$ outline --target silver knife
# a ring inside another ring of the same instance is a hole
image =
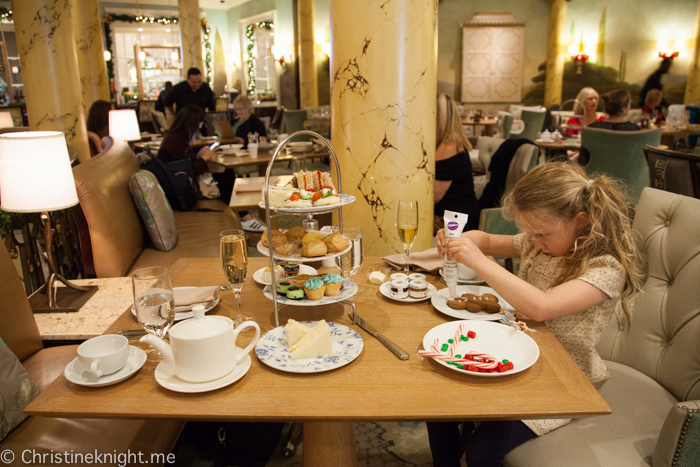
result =
[[[363,329],[369,333],[376,338],[393,352],[396,356],[402,360],[408,360],[410,355],[379,332],[358,315],[357,314],[354,318],[352,310],[349,314],[350,319],[352,319]]]
[[[143,329],[134,329],[130,330],[125,330],[119,331],[119,334],[128,338],[134,338],[139,337],[146,334],[146,331]]]

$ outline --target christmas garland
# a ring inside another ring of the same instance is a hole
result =
[[[246,62],[248,79],[247,77],[247,93],[249,96],[253,96],[256,89],[254,71],[254,63],[255,57],[253,53],[255,42],[254,34],[256,28],[263,28],[269,30],[274,29],[274,23],[267,21],[263,21],[250,24],[246,27],[246,44],[247,58]]]
[[[205,57],[204,64],[205,62],[205,82],[210,83],[212,75],[212,64],[211,66],[212,59],[211,48],[211,44],[209,40],[211,29],[206,18],[202,18],[201,23],[204,37]]]
[[[0,8],[0,20],[2,20],[6,19],[10,22],[13,22],[13,14],[12,10],[9,10],[5,8]]]

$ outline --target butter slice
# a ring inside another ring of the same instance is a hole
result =
[[[374,271],[370,273],[369,278],[370,283],[379,285],[385,282],[386,276],[382,272],[378,271]]]

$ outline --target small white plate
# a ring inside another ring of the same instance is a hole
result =
[[[459,310],[451,308],[446,304],[449,299],[449,288],[442,288],[431,299],[432,305],[439,311],[449,316],[464,320],[466,319],[473,320],[496,321],[500,320],[504,315],[501,313],[489,313],[482,311],[474,313],[466,310]],[[458,285],[456,288],[456,294],[460,296],[465,293],[470,293],[476,295],[482,295],[487,292],[494,295],[498,298],[502,309],[515,312],[515,309],[490,287],[478,286],[466,286]]]
[[[458,279],[458,285],[478,285],[485,284],[485,282],[481,277],[477,275],[478,276],[474,279],[470,280]],[[444,277],[443,268],[439,269],[439,274],[443,279],[443,283],[444,281]]]
[[[289,142],[291,143],[287,143],[287,146],[292,152],[297,153],[308,152],[312,150],[314,145],[310,142]]]
[[[258,146],[259,150],[269,150],[277,147],[277,143],[267,142],[260,142]]]
[[[97,378],[93,376],[87,368],[81,363],[77,357],[68,364],[64,371],[64,375],[68,381],[82,386],[91,387],[100,387],[112,385],[122,381],[128,378],[137,372],[147,360],[147,354],[141,349],[134,346],[129,346],[129,356],[124,367],[115,373]]]
[[[193,313],[190,309],[190,311],[186,311],[176,312],[174,320],[176,322],[181,320],[188,319],[193,317]],[[217,306],[219,302],[219,298],[218,296],[209,307],[205,307],[205,313],[211,310]],[[136,310],[134,305],[132,305],[131,310],[134,317],[137,317]],[[191,286],[185,287],[173,287],[173,289],[183,289],[196,288]]]
[[[263,280],[263,275],[266,268],[261,268],[254,273],[253,277],[254,281],[262,285],[267,285],[271,282]],[[318,274],[317,269],[301,264],[299,270],[299,274],[305,274],[314,276]],[[289,277],[284,277],[286,278],[279,279],[278,282],[284,281],[290,279]]]
[[[339,252],[334,252],[321,256],[309,257],[305,257],[301,256],[302,247],[300,247],[297,253],[292,256],[283,256],[275,253],[274,258],[281,260],[284,260],[296,262],[314,262],[343,255],[347,252],[352,248],[352,244],[353,243],[349,242],[349,246],[345,249]],[[262,241],[258,241],[257,248],[259,252],[266,256],[269,256],[269,250],[267,247],[263,246]]]
[[[340,199],[340,203],[331,205],[323,206],[299,207],[293,208],[289,207],[279,207],[271,206],[271,210],[280,212],[299,213],[321,213],[333,211],[339,207],[354,203],[356,200],[356,196],[342,193],[338,195]],[[261,209],[265,210],[264,196],[262,201],[260,201],[258,205]]]
[[[255,351],[257,356],[264,364],[281,371],[296,373],[318,373],[336,369],[350,363],[359,356],[363,348],[363,341],[360,335],[354,330],[344,325],[328,321],[330,327],[332,346],[334,354],[330,356],[296,360],[292,359],[286,343],[285,325],[273,329],[261,336],[256,345]],[[309,327],[315,327],[319,321],[301,321],[300,323]]]
[[[408,303],[415,303],[424,301],[429,299],[438,292],[437,291],[436,287],[429,283],[427,285],[427,296],[423,298],[415,298],[411,297],[403,298],[396,298],[391,296],[390,287],[390,280],[382,284],[379,289],[382,294],[389,299],[401,302]]]
[[[467,341],[460,341],[457,346],[455,354],[465,355],[471,351],[488,354],[500,361],[506,359],[514,364],[513,370],[503,372],[483,373],[461,369],[440,360],[436,360],[439,364],[458,372],[481,377],[495,377],[511,375],[522,371],[532,366],[538,359],[540,351],[537,343],[526,333],[502,324],[482,321],[453,321],[436,326],[426,333],[423,340],[423,347],[427,350],[432,350],[435,338],[442,344],[447,343],[448,339],[454,338],[460,324],[465,323],[465,336],[467,331],[472,331],[476,332],[476,337]]]
[[[290,299],[280,294],[277,294],[277,300],[278,304],[294,306],[304,306],[308,307],[315,306],[320,306],[334,303],[348,299],[357,293],[358,287],[355,283],[347,279],[343,279],[340,292],[334,296],[323,296],[323,298],[319,300],[309,300],[308,298],[296,299]],[[264,294],[268,299],[273,300],[272,294],[277,292],[271,290],[271,285],[267,285],[263,291]]]
[[[182,380],[176,376],[174,370],[170,365],[163,361],[159,363],[155,370],[155,377],[158,384],[165,388],[176,392],[185,393],[199,393],[206,392],[222,388],[231,384],[239,380],[247,373],[251,366],[252,360],[248,353],[236,366],[230,373],[218,379],[211,381],[199,383],[195,383]],[[237,352],[243,352],[243,349],[237,347]]]

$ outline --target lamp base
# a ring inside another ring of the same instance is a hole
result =
[[[73,312],[77,312],[89,299],[98,289],[98,286],[84,286],[85,291],[78,290],[68,287],[58,287],[56,290],[56,299],[53,307],[49,305],[48,295],[46,292],[48,284],[47,283],[30,295],[28,299],[33,312],[38,313]]]

